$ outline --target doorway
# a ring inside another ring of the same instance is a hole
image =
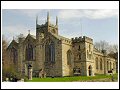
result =
[[[91,76],[92,76],[92,68],[91,64],[88,68],[88,75]]]

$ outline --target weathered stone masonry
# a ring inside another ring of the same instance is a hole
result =
[[[70,39],[64,37],[59,35],[58,32],[58,19],[56,16],[56,24],[54,25],[50,23],[50,17],[48,12],[47,17],[47,21],[45,24],[39,25],[36,18],[36,36],[34,36],[29,33],[27,36],[27,37],[20,36],[18,40],[18,42],[14,40],[10,43],[7,50],[9,54],[11,62],[13,62],[15,65],[16,70],[22,74],[27,75],[28,75],[28,66],[31,65],[32,67],[33,72],[33,76],[39,77],[50,76],[72,76],[76,75],[89,76],[93,76],[96,74],[108,74],[108,71],[113,69],[113,72],[116,73],[116,60],[107,56],[105,52],[106,51],[101,52],[96,49],[93,44],[93,39],[90,38],[85,36],[81,37],[77,37]]]

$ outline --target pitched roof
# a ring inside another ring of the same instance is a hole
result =
[[[29,34],[28,34],[25,39],[24,42],[25,42],[28,37],[29,37],[35,40],[36,38],[36,36]]]
[[[63,39],[71,41],[71,39],[58,35],[57,35],[53,33],[49,33],[51,34],[58,39],[61,40]]]
[[[31,35],[30,33],[30,36],[34,39],[36,39],[36,36],[35,35]]]
[[[12,40],[8,47],[7,48],[7,49],[13,47],[11,46],[18,47],[18,43],[14,40]]]

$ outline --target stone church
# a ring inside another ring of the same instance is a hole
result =
[[[10,60],[14,63],[15,67],[16,70],[20,73],[24,75],[28,75],[28,66],[30,65],[32,68],[32,72],[33,76],[38,77],[42,77],[46,76],[48,77],[55,76],[53,77],[72,76],[78,75],[85,76],[93,76],[97,74],[108,74],[108,71],[112,70],[114,74],[115,72],[116,74],[116,60],[112,58],[108,57],[105,50],[100,51],[95,48],[93,44],[93,39],[90,38],[85,36],[77,37],[69,39],[58,34],[58,19],[56,16],[56,23],[55,25],[50,22],[50,17],[48,12],[47,14],[47,20],[44,24],[40,25],[38,24],[38,20],[36,17],[36,36],[30,34],[30,33],[25,37],[21,35],[18,39],[18,41],[17,41],[13,39],[7,49]]]

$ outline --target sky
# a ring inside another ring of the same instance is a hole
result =
[[[28,30],[32,30],[29,32],[34,35],[35,35],[36,31],[35,29],[36,15],[38,15],[39,19],[39,24],[45,23],[48,10],[50,13],[50,20],[54,25],[55,21],[55,17],[58,16],[59,23],[58,21],[59,29],[59,35],[61,35],[70,38],[82,36],[87,36],[93,39],[94,42],[102,40],[104,40],[110,43],[111,44],[119,44],[118,41],[119,32],[118,30],[119,28],[118,23],[119,17],[118,13],[119,9],[119,1],[67,1],[69,2],[63,1],[52,1],[54,2],[48,1],[11,1],[13,2],[5,1],[1,1],[1,15],[2,21],[1,19],[2,25],[2,34],[4,34],[7,39],[7,40],[11,41],[13,39],[13,35],[15,37],[21,33],[22,33],[26,36],[28,34]],[[69,83],[71,82],[65,83],[55,83],[57,82],[51,83],[30,83],[3,83],[2,81],[2,88],[10,88],[14,89],[16,88],[20,88],[29,89],[27,88],[34,89],[42,88],[45,89],[57,89],[55,88],[64,89],[92,89],[94,88],[99,89],[110,89],[119,88],[119,82],[109,83],[110,82],[102,83],[96,82],[90,83],[75,82]],[[2,72],[2,68],[1,66],[1,70]]]
[[[58,16],[58,25],[59,31],[58,29],[59,35],[61,35],[68,38],[73,38],[82,36],[86,36],[92,38],[94,42],[99,42],[100,40],[104,40],[110,43],[111,44],[117,44],[118,42],[118,10],[116,9],[3,9],[2,12],[2,33],[10,42],[13,38],[13,35],[15,39],[20,33],[23,34],[25,35],[23,36],[27,36],[28,32],[29,29],[30,31],[30,33],[34,35],[36,34],[35,24],[36,22],[36,16],[38,16],[38,24],[43,24],[46,22],[47,16],[47,12],[49,12],[50,16],[50,22],[54,24],[55,24],[56,16]]]

